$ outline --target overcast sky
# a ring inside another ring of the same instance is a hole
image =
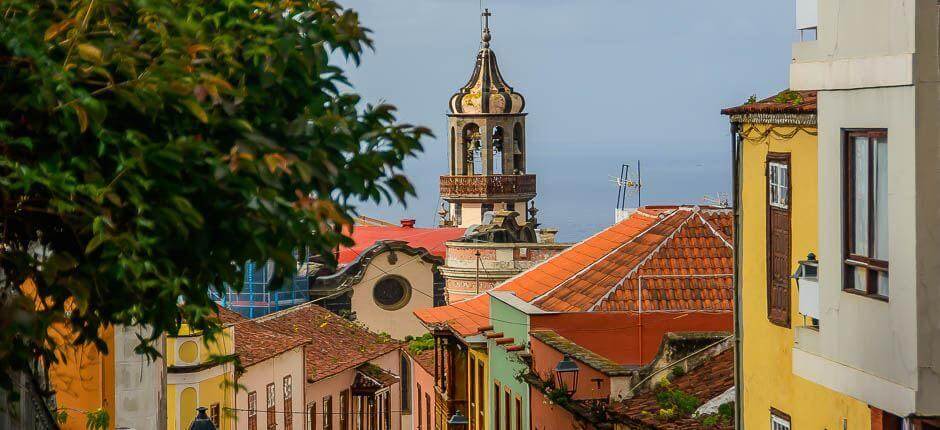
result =
[[[580,240],[612,224],[617,191],[611,177],[619,175],[620,164],[642,162],[644,204],[703,203],[703,195],[730,192],[729,122],[718,110],[744,102],[752,94],[763,97],[786,88],[791,42],[795,39],[793,2],[788,0],[484,0],[491,13],[492,44],[505,80],[526,98],[528,171],[538,176],[539,218],[543,225],[560,228],[560,240]],[[402,121],[431,127],[438,137],[446,135],[447,100],[469,77],[479,45],[479,0],[340,0],[344,6],[359,10],[363,24],[373,30],[377,51],[366,55],[360,68],[348,70],[356,90],[370,102],[386,101],[398,106]],[[447,172],[445,140],[426,140],[424,153],[408,163],[406,173],[416,185],[419,198],[410,200],[407,208],[361,205],[360,213],[387,219],[416,218],[420,226],[437,225],[438,176]]]

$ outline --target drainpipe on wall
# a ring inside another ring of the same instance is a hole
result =
[[[741,224],[741,186],[740,182],[741,162],[741,140],[739,136],[739,124],[732,122],[731,127],[732,183],[733,233],[734,253],[733,269],[734,307],[734,359],[735,407],[735,428],[741,430],[745,428],[743,420],[743,350],[743,330],[741,306],[741,287],[740,278],[742,233]]]

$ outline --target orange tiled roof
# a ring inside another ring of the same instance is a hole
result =
[[[405,350],[422,369],[431,376],[435,376],[435,366],[434,349],[414,352],[406,348]]]
[[[287,335],[269,330],[250,320],[244,320],[233,326],[233,332],[235,347],[235,353],[238,357],[241,365],[247,367],[278,355],[309,342],[304,337]]]
[[[371,332],[359,325],[312,303],[305,303],[254,320],[266,328],[280,333],[302,337],[310,342],[305,347],[306,367],[305,372],[309,380],[318,380],[357,366],[402,347],[403,343]]]
[[[347,264],[353,261],[367,249],[371,247],[380,240],[395,240],[407,242],[412,248],[425,248],[433,255],[440,257],[445,257],[446,249],[445,243],[463,236],[465,229],[461,228],[426,228],[376,225],[359,225],[354,228],[351,233],[347,232],[355,243],[352,247],[340,247],[338,258],[339,264]]]
[[[726,391],[734,385],[733,362],[733,349],[728,349],[709,359],[705,363],[672,381],[671,388],[678,389],[697,398],[703,403],[718,396]],[[690,417],[685,417],[672,421],[664,421],[657,418],[657,414],[661,407],[657,400],[657,390],[650,390],[634,397],[611,405],[611,411],[615,414],[624,415],[659,430],[700,429],[708,428],[721,430],[733,428],[733,424],[727,423],[714,427],[707,427],[698,419]]]
[[[722,109],[721,113],[725,115],[748,114],[778,114],[782,113],[797,114],[811,114],[816,113],[817,91],[794,91],[784,90],[777,94],[755,102],[742,104],[744,105]]]
[[[496,291],[512,291],[521,299],[547,311],[572,312],[595,311],[636,311],[639,304],[644,311],[702,310],[731,311],[733,258],[731,246],[731,210],[709,207],[643,207],[627,219],[566,250],[497,287]],[[427,325],[446,325],[463,336],[478,332],[478,328],[489,324],[489,298],[483,294],[469,300],[442,307],[419,310],[414,313]],[[643,279],[642,298],[637,301],[636,292],[641,275]]]

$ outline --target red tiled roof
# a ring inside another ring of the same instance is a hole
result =
[[[656,221],[659,215],[666,213],[675,208],[663,208],[649,207],[640,209],[637,213],[625,220],[610,227],[572,247],[566,249],[546,261],[498,286],[493,290],[502,291],[512,291],[523,300],[530,301],[554,287],[557,280],[573,275],[591,263],[591,256],[598,258],[608,253],[624,242],[646,229]],[[489,325],[489,297],[485,293],[468,300],[446,306],[419,310],[414,313],[427,325],[437,325],[446,324],[463,336],[476,333],[480,327]]]
[[[289,350],[300,346],[308,342],[304,337],[287,335],[269,330],[254,321],[244,320],[233,326],[233,334],[235,346],[235,353],[238,357],[241,365],[247,367],[276,356]]]
[[[226,308],[220,305],[217,305],[217,313],[221,324],[226,325],[232,324],[241,321],[245,320],[246,318],[236,312]]]
[[[786,90],[777,94],[758,101],[720,110],[723,115],[750,114],[767,114],[778,113],[801,114],[811,114],[816,113],[817,91],[792,91]]]
[[[659,220],[647,229],[622,242],[620,246],[600,257],[591,256],[590,264],[576,274],[558,280],[553,288],[531,303],[545,310],[567,312],[602,311],[667,311],[686,310],[731,311],[732,293],[733,252],[730,241],[731,211],[727,209],[688,207],[681,207],[660,215]],[[641,298],[636,297],[639,289]]]
[[[667,311],[684,310],[731,311],[733,259],[731,236],[732,215],[729,209],[706,207],[643,207],[630,217],[496,287],[496,291],[512,291],[520,298],[545,310],[565,312],[604,311],[635,311],[639,307],[636,293],[640,276],[644,276],[641,303],[643,311]],[[415,313],[424,323],[431,326],[445,324],[462,335],[477,333],[479,327],[488,325],[489,299],[485,293],[469,300],[441,307],[420,310]]]
[[[445,242],[457,239],[463,236],[465,229],[461,228],[424,228],[391,226],[357,225],[350,234],[355,246],[340,248],[338,262],[344,264],[352,262],[364,251],[380,240],[395,240],[408,242],[409,246],[416,248],[425,248],[433,255],[444,258],[446,251]]]
[[[254,320],[266,328],[280,333],[299,336],[310,341],[305,347],[307,377],[312,380],[318,380],[362,364],[401,347],[401,342],[371,332],[357,324],[312,303],[305,303]]]
[[[431,376],[435,376],[435,365],[434,350],[423,350],[416,352],[414,352],[406,348],[405,350],[421,368]]]
[[[698,367],[672,381],[670,387],[694,396],[704,403],[725,392],[734,385],[733,362],[733,349],[728,349],[709,359]],[[707,427],[698,419],[690,417],[685,417],[670,421],[659,420],[656,415],[661,407],[657,400],[657,390],[650,390],[634,397],[611,405],[611,411],[616,414],[621,414],[644,423],[652,428],[661,430],[698,429],[728,429],[733,428],[733,424],[720,425],[716,427]]]

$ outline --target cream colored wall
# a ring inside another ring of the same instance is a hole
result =
[[[915,172],[912,166],[916,166],[915,135],[914,86],[819,93],[819,104],[824,113],[819,118],[819,216],[820,230],[819,261],[820,305],[821,319],[817,351],[808,350],[808,355],[798,357],[801,374],[894,414],[904,416],[914,411],[914,392],[917,388],[918,371],[917,356],[917,334],[918,324],[916,295],[918,259],[913,245],[917,240],[917,212]],[[843,292],[842,169],[843,130],[849,128],[886,128],[888,132],[888,165],[890,301],[885,302]]]
[[[795,90],[810,89],[842,89],[881,86],[908,85],[912,83],[913,57],[915,50],[915,9],[918,2],[925,4],[926,0],[904,1],[864,0],[820,0],[817,40],[795,43],[793,47],[793,62],[790,69],[790,88]]]
[[[238,389],[236,396],[235,428],[241,430],[248,430],[248,393],[257,392],[257,429],[267,429],[266,402],[266,386],[271,383],[275,383],[275,405],[277,428],[284,429],[284,400],[283,381],[285,376],[291,375],[292,399],[291,405],[292,411],[293,428],[298,429],[303,428],[304,420],[304,387],[305,383],[304,372],[304,355],[302,347],[297,347],[289,351],[246,368],[244,373],[238,378],[237,383],[243,387]]]
[[[771,324],[767,316],[767,292],[766,155],[768,151],[790,153],[792,186],[791,203],[791,268],[817,248],[817,151],[816,138],[801,130],[791,140],[781,140],[771,137],[758,142],[745,141],[743,145],[742,200],[742,243],[741,282],[743,337],[743,414],[745,429],[769,429],[770,408],[775,408],[791,415],[793,428],[804,429],[843,429],[843,418],[848,429],[870,429],[870,414],[866,404],[796,376],[790,367],[794,340],[794,330]],[[791,284],[791,319],[794,326],[802,324],[802,318],[798,313],[798,292],[795,284]],[[776,128],[781,135],[793,132],[791,127]],[[760,127],[749,135],[756,136],[767,129]]]
[[[403,339],[406,335],[419,336],[428,331],[413,314],[415,310],[433,307],[433,265],[418,256],[411,256],[401,252],[395,252],[395,264],[391,263],[389,257],[391,251],[385,251],[373,258],[360,282],[354,286],[351,301],[351,310],[356,313],[356,320],[362,323],[373,332],[386,333],[397,339]],[[375,301],[373,295],[373,286],[388,275],[396,275],[404,278],[410,283],[412,290],[410,299],[404,307],[392,311],[381,308]]]
[[[116,326],[114,330],[115,402],[115,413],[114,422],[117,427],[129,427],[138,430],[155,430],[163,428],[166,418],[164,407],[166,403],[166,369],[162,359],[150,360],[145,356],[136,353],[134,349],[139,343],[137,335],[147,336],[151,333],[143,328],[130,328],[123,326]],[[162,339],[156,346],[159,352],[164,353]]]

